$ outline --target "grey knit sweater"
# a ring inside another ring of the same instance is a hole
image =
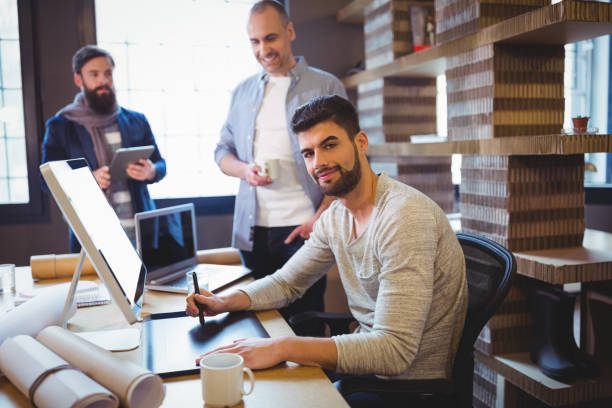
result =
[[[460,246],[442,210],[430,199],[418,191],[383,174],[378,179],[374,208],[367,227],[359,237],[355,238],[353,230],[353,218],[349,211],[337,200],[322,214],[306,244],[276,273],[254,282],[244,289],[252,303],[252,309],[257,310],[282,307],[299,297],[336,262],[352,313],[360,327],[353,333],[333,337],[338,350],[337,373],[375,374],[400,378],[450,378],[453,360],[463,328],[467,304],[467,293],[464,257]]]

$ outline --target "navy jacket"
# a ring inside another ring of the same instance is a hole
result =
[[[149,125],[144,115],[121,107],[118,117],[118,125],[122,140],[122,147],[132,147],[148,145],[154,145],[155,149],[150,158],[156,168],[156,175],[153,181],[143,182],[128,178],[128,188],[130,192],[134,213],[155,209],[155,205],[148,192],[147,184],[161,180],[166,175],[166,164],[160,153]],[[100,167],[95,156],[92,138],[84,127],[61,116],[55,116],[47,120],[42,152],[42,164],[51,161],[85,158],[93,171]],[[80,247],[71,230],[70,235],[70,250],[77,253]],[[44,191],[48,191],[46,184],[41,176],[41,183]]]

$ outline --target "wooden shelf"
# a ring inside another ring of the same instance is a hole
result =
[[[483,29],[478,32],[454,41],[401,57],[391,63],[344,78],[343,83],[348,88],[353,88],[362,83],[389,76],[421,76],[430,77],[444,74],[446,69],[446,58],[487,44],[502,43],[562,45],[612,33],[612,3],[604,3],[569,0],[562,1],[509,19]],[[585,12],[585,7],[592,10]]]
[[[519,136],[477,140],[456,141],[433,143],[390,142],[383,144],[372,144],[368,149],[368,156],[375,157],[424,156],[436,156],[456,154],[473,155],[560,155],[577,154],[612,151],[612,134],[581,134],[579,135],[552,135],[530,136]]]
[[[532,363],[527,352],[506,354],[494,356],[488,356],[475,350],[475,359],[495,371],[508,381],[534,397],[553,407],[567,406],[591,401],[595,401],[612,397],[612,367],[607,363],[602,363],[602,373],[599,377],[591,378],[579,378],[571,384],[562,383],[545,376],[534,363]]]

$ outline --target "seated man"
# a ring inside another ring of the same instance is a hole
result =
[[[202,289],[195,299],[207,316],[229,311],[279,308],[298,298],[336,263],[347,295],[350,309],[360,326],[354,333],[327,338],[291,337],[240,340],[211,352],[230,352],[242,355],[247,366],[254,369],[270,367],[285,361],[318,366],[341,373],[356,374],[375,374],[400,378],[450,378],[454,358],[462,332],[467,306],[467,293],[464,258],[461,248],[442,210],[430,199],[418,191],[383,174],[377,175],[372,171],[366,158],[368,138],[359,128],[357,115],[351,103],[338,96],[317,97],[296,110],[292,122],[309,173],[325,193],[338,198],[319,218],[308,241],[280,270],[228,295],[216,296]],[[186,313],[197,317],[198,311],[192,294],[187,299]]]

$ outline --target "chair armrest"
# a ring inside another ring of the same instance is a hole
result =
[[[427,395],[434,394],[442,396],[448,395],[449,396],[453,394],[453,386],[450,380],[446,379],[398,380],[388,380],[376,378],[372,378],[372,376],[351,376],[337,380],[334,384],[339,392],[344,396],[359,392],[367,392],[379,394],[418,394]]]
[[[308,311],[310,312],[304,312],[293,316],[289,319],[289,323],[297,334],[301,332],[303,327],[308,324],[314,322],[321,322],[329,326],[331,335],[337,335],[349,332],[349,327],[351,323],[355,321],[352,315],[347,313],[331,313]]]

